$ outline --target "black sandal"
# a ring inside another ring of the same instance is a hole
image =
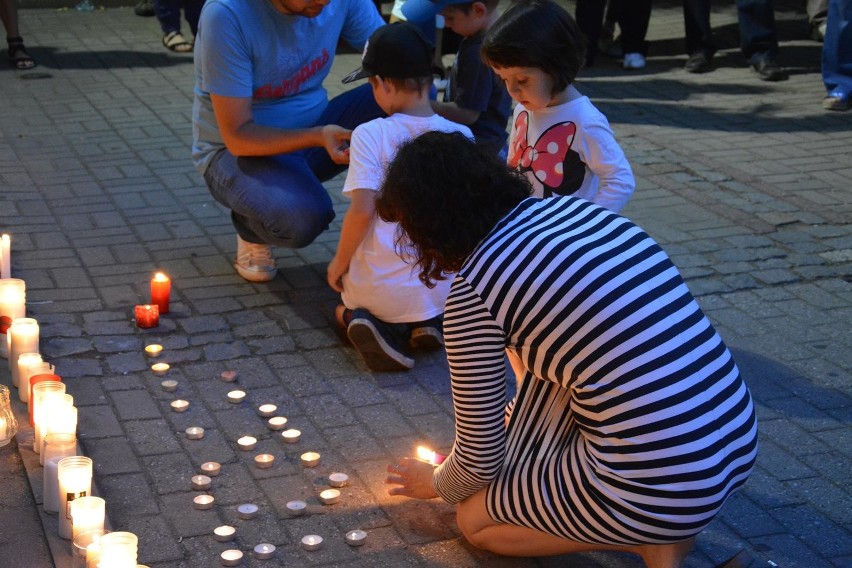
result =
[[[22,37],[21,36],[7,38],[8,50],[8,60],[17,70],[27,70],[35,67],[36,63],[26,50]]]

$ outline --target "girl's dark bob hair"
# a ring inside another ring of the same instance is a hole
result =
[[[490,28],[483,39],[480,54],[485,63],[495,68],[518,67],[539,68],[554,80],[552,96],[563,91],[574,81],[585,61],[586,50],[584,37],[575,21],[565,9],[551,0],[519,0],[511,5]]]
[[[428,132],[402,145],[387,170],[385,179],[376,199],[376,211],[384,221],[399,223],[396,245],[399,254],[413,263],[419,271],[419,278],[427,287],[433,287],[436,280],[445,280],[448,274],[457,272],[476,247],[500,220],[532,192],[526,178],[510,169],[493,151],[480,146],[460,133]]]

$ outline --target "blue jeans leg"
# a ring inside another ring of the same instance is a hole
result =
[[[755,63],[759,60],[766,59],[773,59],[777,56],[778,46],[774,14],[774,0],[736,0],[740,32],[742,53],[751,63]]]
[[[220,203],[231,210],[232,221],[240,237],[249,242],[262,243],[291,248],[307,247],[335,218],[331,200],[326,190],[311,171],[302,153],[285,154],[271,157],[251,157],[237,158],[224,148],[214,158],[205,172],[205,180],[214,198]]]
[[[830,0],[826,22],[827,26],[822,54],[822,73],[827,92],[838,90],[848,95],[852,94],[852,0]]]

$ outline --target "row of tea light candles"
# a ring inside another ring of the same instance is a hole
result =
[[[191,489],[198,491],[210,491],[214,478],[221,473],[221,464],[214,462],[204,462],[199,468],[199,473],[190,479]],[[338,503],[341,495],[339,488],[347,485],[350,479],[346,473],[335,472],[328,475],[328,483],[333,488],[320,491],[319,498],[323,505],[332,505]],[[276,404],[267,403],[257,406],[258,415],[267,419],[267,427],[273,431],[283,430],[289,420],[285,417],[276,415],[278,408]],[[243,561],[244,553],[237,549],[228,549],[220,554],[220,563],[225,566],[237,566]],[[363,546],[367,536],[366,530],[354,529],[345,534],[345,541],[351,546]],[[214,528],[214,538],[221,542],[230,542],[236,535],[236,528],[226,525]],[[193,497],[193,508],[200,510],[209,510],[215,505],[214,495],[204,494]],[[268,559],[273,557],[276,547],[268,542],[254,546],[253,555],[256,559]],[[311,551],[320,549],[324,538],[319,535],[306,535],[301,540],[302,549]],[[312,468],[318,465],[321,457],[319,453],[310,451],[302,453],[300,460],[302,466]],[[252,519],[257,515],[258,507],[253,504],[242,504],[237,509],[238,517],[245,520]],[[254,461],[256,467],[260,469],[272,468],[276,457],[265,453],[255,456]],[[289,515],[296,516],[303,514],[307,507],[306,501],[294,500],[286,504]],[[251,451],[257,446],[257,437],[243,436],[236,441],[240,451]],[[202,440],[205,432],[201,426],[191,426],[184,431],[188,440]],[[282,439],[287,443],[297,443],[302,435],[299,430],[291,428],[282,432]],[[150,344],[145,347],[145,354],[154,360],[163,354],[163,346],[158,344]],[[238,404],[244,401],[246,394],[243,390],[232,390],[227,393],[228,402]],[[155,363],[151,365],[151,372],[158,376],[165,376],[171,368],[167,363]],[[188,401],[180,399],[170,402],[173,412],[186,412],[190,406]],[[161,382],[161,388],[167,392],[177,391],[178,381],[168,379]],[[237,373],[233,371],[224,371],[219,375],[222,381],[228,383],[236,381]]]

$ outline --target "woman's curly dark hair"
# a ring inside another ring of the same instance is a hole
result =
[[[528,67],[540,69],[553,79],[553,94],[564,91],[576,78],[585,61],[586,50],[584,37],[577,23],[563,7],[551,0],[520,0],[513,3],[486,32],[480,50],[481,57],[485,63],[495,68]]]
[[[383,220],[398,223],[401,229],[397,236],[397,250],[404,257],[412,259],[420,271],[419,278],[427,287],[434,287],[435,281],[446,279],[446,274],[458,271],[466,259],[500,219],[531,194],[531,188],[527,179],[509,169],[493,152],[478,145],[460,133],[428,132],[402,145],[387,171],[385,179],[376,200],[376,211]]]

